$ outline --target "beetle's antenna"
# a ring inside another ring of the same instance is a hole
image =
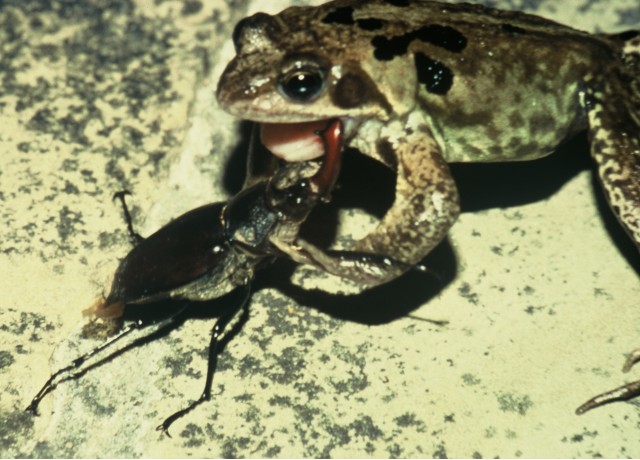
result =
[[[133,348],[141,342],[171,326],[176,326],[177,318],[186,310],[186,305],[180,308],[177,312],[163,321],[154,332],[146,336],[140,338],[126,346],[122,350],[118,350],[86,368],[74,373],[71,372],[79,369],[86,361],[125,337],[134,331],[141,329],[149,325],[149,322],[138,320],[126,326],[117,334],[107,340],[99,346],[75,359],[68,365],[52,374],[25,410],[38,415],[37,409],[42,399],[48,394],[57,388],[60,383],[70,380],[78,378],[90,370],[106,362],[131,348]],[[68,372],[70,375],[59,378]]]
[[[164,420],[156,429],[171,437],[168,429],[174,422],[185,415],[204,402],[210,400],[212,383],[217,364],[218,355],[223,351],[227,344],[242,328],[247,321],[249,316],[249,311],[248,307],[251,294],[251,284],[242,287],[246,290],[244,297],[240,304],[220,316],[213,328],[209,347],[207,371],[205,384],[203,392],[197,400],[193,401],[186,407],[176,412]],[[242,310],[242,314],[231,330],[221,339],[219,338],[223,333],[225,328],[236,315],[239,310]]]
[[[115,193],[112,199],[114,200],[118,199],[121,201],[129,234],[133,241],[134,245],[139,243],[145,239],[133,229],[132,218],[127,206],[125,199],[125,195],[132,195],[128,190],[123,190]]]

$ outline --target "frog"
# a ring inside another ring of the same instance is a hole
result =
[[[236,53],[220,77],[216,96],[221,107],[234,116],[257,123],[260,140],[273,157],[289,162],[310,161],[325,154],[316,134],[330,119],[342,122],[343,146],[353,148],[390,168],[395,174],[395,199],[373,231],[343,251],[322,249],[299,237],[295,244],[280,247],[291,259],[358,283],[367,288],[389,282],[414,267],[443,240],[460,213],[459,195],[448,164],[459,162],[503,162],[532,160],[551,154],[559,145],[580,131],[587,131],[591,156],[609,206],[633,242],[640,250],[640,31],[590,34],[540,17],[516,11],[505,11],[474,4],[413,0],[336,0],[317,6],[294,6],[274,15],[257,13],[239,22],[232,35]],[[578,410],[579,414],[614,399],[626,399],[640,395],[639,381],[598,396]]]

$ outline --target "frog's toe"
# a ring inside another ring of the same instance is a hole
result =
[[[576,409],[576,414],[580,415],[590,410],[613,402],[629,400],[640,396],[640,380],[639,380],[621,386],[609,391],[597,395],[586,402]],[[623,372],[628,372],[636,363],[640,361],[640,349],[636,349],[630,353],[623,367]]]

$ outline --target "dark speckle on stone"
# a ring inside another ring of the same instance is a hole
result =
[[[350,424],[350,428],[352,428],[357,436],[374,440],[381,438],[384,434],[380,428],[374,423],[370,416],[365,415],[355,420]]]
[[[447,452],[446,451],[446,447],[442,444],[438,446],[437,445],[437,450],[433,452],[432,458],[436,459],[444,459],[448,458]]]
[[[77,170],[79,165],[78,160],[68,158],[64,160],[63,161],[62,166],[62,170],[66,172],[72,172]]]
[[[57,224],[58,234],[62,242],[64,242],[75,232],[80,231],[84,233],[84,230],[79,230],[79,227],[83,227],[83,221],[81,215],[65,206],[59,211],[59,219]]]
[[[15,359],[11,353],[5,350],[1,350],[3,351],[0,351],[0,369],[4,369],[10,367],[15,361]]]
[[[525,415],[528,410],[533,404],[533,403],[528,396],[520,396],[514,395],[510,393],[504,393],[499,395],[498,395],[497,399],[501,410],[505,412],[515,412],[521,415]]]
[[[394,422],[400,427],[405,428],[410,427],[414,427],[418,432],[422,432],[426,431],[426,427],[424,422],[418,418],[416,414],[411,412],[408,412],[394,419]]]
[[[192,423],[188,423],[184,429],[180,433],[180,437],[185,439],[183,446],[188,448],[199,447],[205,442],[204,431],[198,426]]]
[[[478,294],[474,292],[473,291],[471,287],[468,283],[463,283],[459,289],[458,290],[460,296],[464,298],[470,302],[471,304],[476,305],[478,304]]]
[[[23,410],[17,410],[11,411],[3,409],[0,413],[0,452],[3,453],[3,457],[12,457],[6,453],[11,451],[9,449],[15,448],[21,439],[31,439],[33,435],[33,431],[34,419],[33,415]],[[56,456],[52,455],[45,455],[42,457],[47,457],[52,458]]]
[[[183,5],[181,13],[183,16],[187,16],[195,14],[201,11],[203,7],[202,1],[196,0],[186,0]]]
[[[247,447],[251,444],[250,438],[241,436],[233,436],[226,439],[222,448],[222,457],[227,458],[236,458],[244,456],[241,453],[245,451]]]
[[[202,373],[196,370],[189,365],[194,361],[190,353],[184,353],[179,355],[168,356],[163,359],[163,367],[171,369],[171,375],[173,378],[184,375],[197,379],[201,377]]]
[[[0,330],[15,335],[24,335],[27,330],[34,331],[30,338],[31,341],[38,341],[41,339],[37,332],[45,331],[49,332],[55,329],[54,324],[46,320],[46,317],[33,313],[21,312],[17,320],[1,324],[0,325]]]
[[[401,458],[403,453],[403,450],[398,443],[394,443],[388,446],[388,448],[389,458]]]

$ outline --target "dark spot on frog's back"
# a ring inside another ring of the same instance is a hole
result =
[[[353,25],[355,22],[353,18],[353,7],[340,7],[328,13],[322,20],[323,23],[330,24],[334,24]]]
[[[410,1],[408,0],[387,0],[387,4],[388,3],[394,6],[401,7],[407,7],[410,5]]]
[[[356,24],[361,29],[365,31],[373,31],[381,29],[384,25],[384,21],[375,18],[371,18],[354,20],[353,15],[354,11],[352,7],[340,7],[328,13],[322,20],[323,23],[330,24],[352,25]]]
[[[382,29],[384,25],[384,21],[379,19],[371,18],[369,19],[360,19],[356,21],[359,28],[366,31],[373,31],[377,30]]]
[[[465,36],[457,30],[451,27],[436,25],[432,25],[428,26],[422,27],[415,32],[416,38],[424,42],[429,43],[449,51],[452,52],[460,52],[464,50],[467,44],[467,40]]]
[[[414,38],[409,34],[389,38],[380,35],[372,38],[371,43],[374,48],[374,57],[381,61],[389,61],[398,56],[404,55],[407,51],[409,45]]]
[[[512,35],[522,35],[526,34],[526,30],[520,27],[512,25],[513,24],[502,24],[502,29],[506,32]]]
[[[374,57],[379,60],[385,61],[406,54],[411,43],[415,40],[419,40],[449,51],[457,53],[465,49],[467,44],[467,40],[465,36],[455,29],[447,26],[435,25],[427,25],[402,35],[395,36],[388,38],[383,35],[378,35],[372,38],[371,44],[374,48]]]
[[[453,83],[453,72],[446,66],[440,62],[432,59],[421,53],[416,53],[414,59],[418,80],[420,83],[424,84],[428,92],[440,95],[445,95],[450,90]]]

